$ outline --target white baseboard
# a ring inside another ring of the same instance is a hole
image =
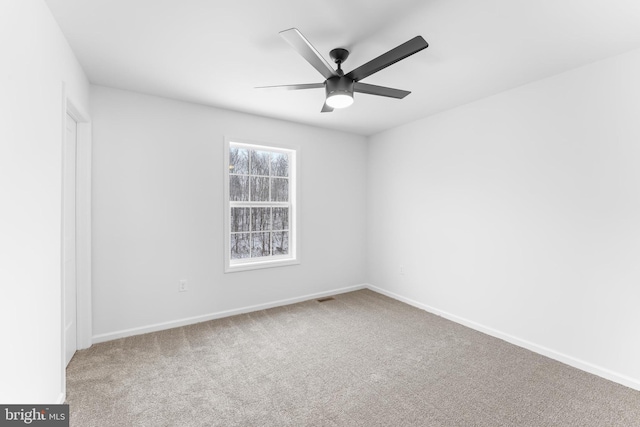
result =
[[[94,344],[131,336],[164,330],[231,316],[292,304],[305,301],[367,288],[373,291],[447,319],[518,346],[561,362],[576,368],[640,391],[640,380],[635,379],[551,349],[514,336],[447,312],[375,286],[368,283],[281,300],[193,317],[107,333],[93,336],[92,340]],[[63,399],[58,403],[63,403],[65,398],[62,392],[58,400]]]
[[[92,337],[92,344],[109,341],[121,338],[159,331],[188,325],[207,321],[265,309],[287,305],[318,298],[364,289],[368,285],[362,284],[307,295],[255,305],[198,316],[180,319],[172,321],[159,323],[146,326],[128,329],[96,335]]]
[[[365,284],[366,288],[394,299],[408,304],[462,325],[521,347],[579,369],[612,381],[636,390],[640,391],[640,380],[635,379],[615,372],[607,369],[548,348],[483,325],[411,299],[369,284]]]

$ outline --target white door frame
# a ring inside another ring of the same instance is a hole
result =
[[[65,115],[68,114],[77,121],[77,162],[76,215],[77,221],[76,225],[77,301],[77,338],[78,349],[88,348],[92,345],[91,286],[91,161],[92,152],[91,125],[88,114],[81,110],[70,99],[66,98]]]
[[[63,169],[62,184],[62,274],[64,300],[64,313],[63,317],[65,326],[64,337],[65,361],[67,365],[77,350],[77,295],[76,276],[77,272],[76,259],[76,220],[77,164],[77,121],[67,113],[66,132],[66,137],[63,143],[62,164]]]
[[[76,300],[77,349],[88,349],[92,344],[92,303],[91,290],[92,286],[91,253],[91,181],[92,135],[90,117],[87,112],[69,97],[64,82],[62,97],[63,102],[61,118],[62,128],[62,136],[61,153],[66,135],[66,125],[67,113],[77,122],[76,193],[76,278],[77,293]],[[66,382],[64,318],[65,312],[65,301],[64,284],[61,276],[61,358],[62,380],[62,400],[66,399]]]

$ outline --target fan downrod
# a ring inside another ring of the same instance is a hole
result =
[[[333,61],[337,64],[337,71],[340,76],[344,74],[341,68],[341,64],[347,59],[349,55],[349,51],[345,49],[341,48],[337,48],[330,51],[330,56]]]

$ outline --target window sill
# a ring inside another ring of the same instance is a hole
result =
[[[278,260],[273,260],[261,261],[246,263],[241,263],[230,265],[225,266],[225,273],[231,273],[244,271],[261,269],[279,267],[294,265],[299,265],[301,260],[295,259],[282,259]]]

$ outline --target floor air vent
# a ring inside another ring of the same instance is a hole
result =
[[[329,301],[336,299],[333,297],[324,297],[326,298],[321,298],[316,301],[320,303],[324,302]]]

